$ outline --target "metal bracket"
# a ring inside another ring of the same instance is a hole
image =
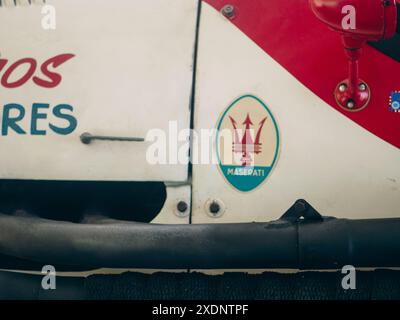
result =
[[[283,215],[280,219],[294,223],[303,220],[309,222],[307,221],[318,222],[322,222],[323,218],[321,214],[317,211],[306,201],[302,199],[296,201],[292,207],[284,214]]]

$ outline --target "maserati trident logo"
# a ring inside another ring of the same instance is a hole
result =
[[[263,183],[269,175],[277,159],[279,150],[279,134],[276,122],[271,112],[265,104],[259,99],[249,94],[238,99],[229,106],[224,113],[221,118],[218,125],[217,144],[217,151],[220,170],[228,182],[236,189],[243,192],[248,192],[253,190]]]
[[[257,132],[255,141],[254,143],[251,134],[253,124],[248,113],[243,125],[245,125],[245,130],[243,138],[241,140],[239,137],[236,121],[231,116],[229,117],[232,123],[234,130],[235,140],[233,144],[233,152],[236,153],[242,154],[241,162],[242,160],[242,166],[250,166],[252,162],[251,153],[260,154],[262,151],[262,145],[260,141],[262,131],[264,124],[267,119],[267,116],[260,122],[258,132]]]

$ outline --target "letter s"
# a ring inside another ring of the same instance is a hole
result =
[[[53,112],[54,116],[61,119],[67,120],[69,124],[67,128],[61,128],[51,124],[49,124],[49,127],[56,133],[62,135],[66,135],[70,134],[76,129],[77,125],[77,121],[75,117],[71,115],[67,114],[65,114],[61,111],[66,110],[73,111],[73,107],[69,105],[65,104],[61,104],[54,107]]]
[[[41,78],[34,76],[33,81],[39,86],[47,88],[53,88],[59,85],[62,80],[62,76],[60,74],[50,71],[49,68],[52,64],[53,68],[55,68],[59,67],[59,66],[76,56],[73,54],[63,54],[59,55],[49,59],[43,63],[41,67],[41,71],[46,77],[50,79],[50,81],[41,79]]]

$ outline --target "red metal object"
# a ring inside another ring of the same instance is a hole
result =
[[[338,84],[334,92],[335,97],[337,104],[346,110],[354,112],[359,111],[365,108],[368,104],[370,100],[371,94],[369,86],[359,78],[359,61],[361,53],[361,48],[355,49],[345,49],[349,60],[349,65],[348,78]]]
[[[349,71],[348,78],[337,85],[334,93],[336,101],[340,106],[349,111],[359,111],[365,108],[369,102],[371,94],[369,86],[359,79],[359,61],[362,48],[367,41],[376,41],[393,37],[396,30],[397,19],[396,0],[310,0],[310,5],[315,15],[332,29],[342,35],[344,45],[349,61]],[[354,26],[344,24],[345,18],[345,13],[354,15],[348,19],[353,19]]]
[[[310,9],[308,1],[293,0],[289,1],[261,0],[246,1],[242,0],[203,0],[219,11],[228,3],[235,7],[236,17],[231,22],[303,84],[333,108],[365,129],[400,149],[400,118],[397,113],[389,112],[390,93],[400,90],[400,63],[370,46],[364,46],[362,55],[359,62],[363,67],[360,71],[360,76],[369,86],[372,92],[368,107],[361,112],[348,112],[339,106],[332,91],[348,71],[348,60],[343,51],[343,44],[336,32],[331,32],[318,20]],[[364,6],[370,1],[362,1]],[[387,26],[393,31],[395,26]]]
[[[328,25],[334,30],[343,34],[345,37],[346,48],[358,48],[366,41],[376,41],[384,39],[388,39],[394,36],[396,29],[397,19],[396,0],[310,0],[311,7],[315,15],[322,21]],[[355,17],[356,21],[355,28],[343,29],[343,19],[349,7],[354,8]]]

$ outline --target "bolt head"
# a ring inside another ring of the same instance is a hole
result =
[[[225,212],[226,208],[224,202],[219,199],[213,198],[215,199],[208,199],[205,204],[204,209],[206,214],[212,218],[220,218]]]
[[[339,87],[339,91],[341,92],[345,92],[347,88],[347,85],[345,84],[341,84]]]
[[[225,17],[230,18],[234,18],[235,14],[235,9],[233,5],[228,5],[230,4],[226,5],[222,8],[221,12]]]
[[[352,109],[356,106],[355,105],[354,101],[350,100],[347,102],[347,108]]]
[[[86,133],[81,134],[80,139],[83,144],[90,144],[92,140],[92,135],[90,133],[84,132]]]
[[[366,84],[362,83],[359,85],[359,89],[362,91],[365,91],[367,88]]]
[[[210,211],[213,215],[217,215],[220,212],[221,208],[219,204],[220,203],[218,203],[214,201],[210,204],[209,211],[210,209]]]
[[[186,212],[188,208],[188,204],[184,201],[179,201],[177,205],[177,209],[180,213],[184,213]]]

